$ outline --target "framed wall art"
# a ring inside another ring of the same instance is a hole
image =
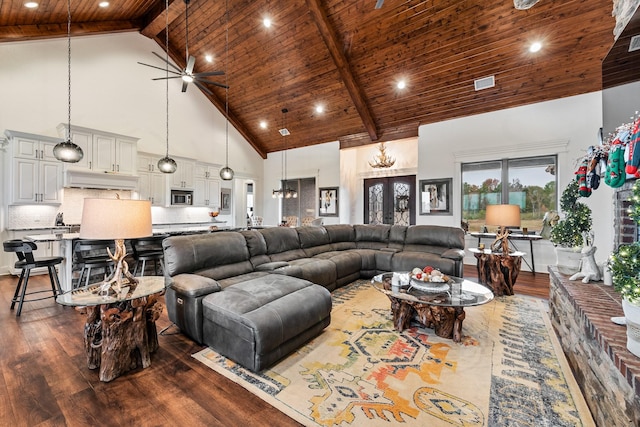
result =
[[[339,215],[338,196],[339,187],[325,187],[319,189],[319,216],[324,217],[336,217]]]
[[[221,188],[220,205],[220,211],[219,209],[220,214],[225,215],[231,214],[231,205],[232,201],[231,196],[231,189],[227,188]]]
[[[452,210],[451,206],[452,202],[452,178],[443,178],[445,179],[423,180],[419,180],[420,208],[420,215],[452,215]]]

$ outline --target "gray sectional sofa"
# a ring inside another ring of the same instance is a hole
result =
[[[165,273],[170,284],[165,295],[169,319],[196,342],[206,345],[255,372],[265,369],[319,334],[330,323],[331,303],[330,291],[360,278],[368,278],[385,271],[408,271],[415,267],[430,265],[449,275],[462,276],[464,249],[464,231],[459,228],[436,226],[342,225],[329,225],[322,227],[278,227],[253,230],[169,237],[163,241]]]

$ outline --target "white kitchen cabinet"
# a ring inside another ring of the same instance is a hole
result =
[[[219,171],[219,167],[214,165],[198,162],[195,167],[194,188],[194,206],[205,206],[216,210],[219,206],[220,180],[218,177]]]
[[[166,179],[163,173],[156,172],[138,172],[139,179],[138,182],[138,187],[139,199],[144,200],[149,200],[153,206],[165,206],[166,202]]]
[[[137,138],[130,137],[113,133],[75,126],[71,125],[71,140],[83,149],[84,155],[83,159],[79,162],[74,164],[68,164],[66,168],[75,169],[79,169],[96,172],[119,173],[125,175],[134,175],[137,169],[136,159],[137,157]],[[58,131],[62,136],[66,135],[67,124],[62,124],[58,126]]]
[[[158,162],[163,156],[155,154],[148,153],[138,152],[137,159],[137,172],[160,172],[157,166]]]
[[[138,188],[139,198],[143,200],[150,200],[153,206],[166,206],[166,195],[167,182],[166,174],[159,171],[157,164],[162,156],[156,154],[144,153],[139,152],[137,156],[137,173],[139,177]]]
[[[60,141],[53,138],[7,130],[5,133],[9,138],[12,147],[10,151],[13,155],[4,161],[8,171],[6,184],[10,195],[9,204],[61,204],[62,174],[63,167],[61,162],[57,161],[53,155],[53,147]]]
[[[194,181],[195,185],[194,192],[194,206],[206,206],[216,210],[219,208],[220,180],[215,179],[195,178]]]
[[[170,174],[170,185],[172,189],[194,189],[194,182],[196,162],[194,160],[182,158],[174,158],[177,165],[176,173]]]

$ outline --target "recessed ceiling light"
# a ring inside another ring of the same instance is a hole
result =
[[[209,54],[208,54],[206,55],[205,56],[205,60],[210,63],[213,62],[213,56]]]
[[[27,2],[23,5],[26,7],[31,9],[39,7],[37,2]]]
[[[535,42],[530,45],[529,50],[532,54],[533,53],[540,51],[542,47],[542,43],[540,42]]]
[[[267,124],[266,121],[260,121],[259,126],[261,127],[259,128],[265,129],[267,128]]]
[[[103,1],[99,3],[99,7],[105,8],[109,6],[109,2],[107,1]]]
[[[405,89],[406,87],[406,82],[405,80],[401,80],[397,82],[397,88],[400,89]]]
[[[263,24],[266,28],[270,28],[270,27],[272,23],[272,21],[268,18],[264,18],[263,23]]]
[[[315,111],[318,113],[323,113],[324,111],[324,107],[322,105],[318,105],[315,107]]]

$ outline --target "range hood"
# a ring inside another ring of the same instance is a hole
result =
[[[65,171],[64,176],[64,187],[69,188],[107,189],[116,190],[137,190],[139,177],[138,176],[115,173],[106,173],[90,172],[70,169]]]

